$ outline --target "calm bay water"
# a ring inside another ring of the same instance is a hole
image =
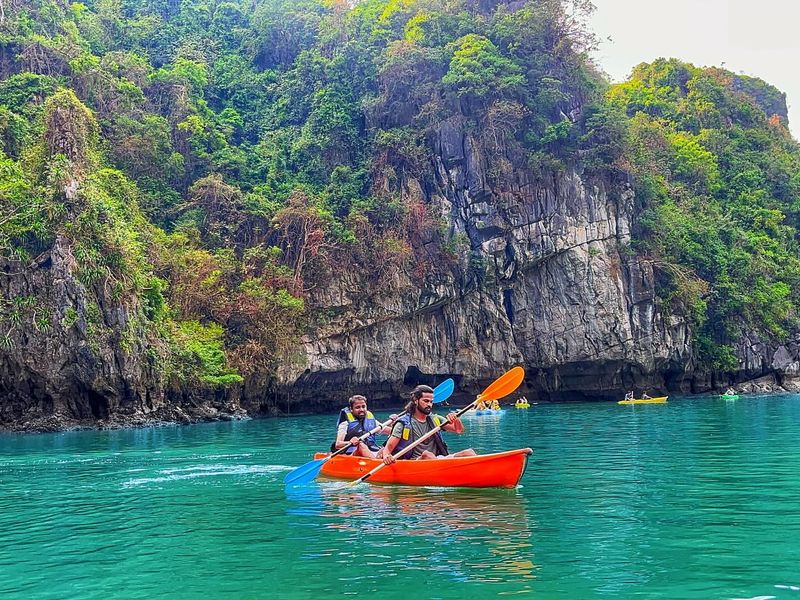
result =
[[[482,598],[523,593],[542,598],[800,598],[800,396],[761,396],[728,402],[712,398],[673,399],[666,405],[566,404],[533,406],[528,411],[509,409],[503,417],[470,418],[465,436],[448,436],[452,449],[474,446],[480,453],[530,445],[535,451],[518,490],[422,489],[320,482],[288,494],[281,481],[289,470],[311,459],[312,450],[328,446],[336,415],[120,431],[30,435],[0,435],[0,598],[297,598],[356,596],[367,593],[383,598]]]

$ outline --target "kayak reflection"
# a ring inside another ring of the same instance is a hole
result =
[[[371,550],[378,551],[384,546],[388,556],[396,555],[399,542],[406,554],[406,567],[419,563],[420,568],[432,568],[427,563],[433,558],[438,565],[447,565],[446,572],[459,581],[502,581],[534,579],[538,567],[534,564],[532,536],[525,499],[518,490],[488,489],[417,488],[404,486],[372,486],[368,488],[353,488],[338,482],[327,482],[286,491],[292,506],[289,511],[292,515],[313,518],[314,524],[336,533],[344,544],[351,540],[363,540],[365,535],[371,538]]]

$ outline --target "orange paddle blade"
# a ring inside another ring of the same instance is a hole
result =
[[[477,400],[490,401],[499,399],[515,391],[521,384],[524,379],[525,373],[523,367],[517,366],[508,371],[497,379],[491,384],[478,396]]]

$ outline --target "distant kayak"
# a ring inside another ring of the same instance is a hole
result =
[[[658,404],[667,403],[668,396],[662,397],[646,398],[638,399],[634,399],[618,401],[618,404],[622,405],[641,404]]]
[[[502,487],[508,488],[516,486],[525,471],[529,455],[534,451],[530,447],[502,452],[475,456],[424,460],[400,460],[376,472],[368,481],[374,483],[394,484],[416,486],[467,487],[483,488]],[[328,460],[321,468],[320,475],[324,477],[349,480],[356,480],[383,462],[379,460],[340,454]],[[329,454],[319,453],[313,458],[318,459],[325,458]]]
[[[721,393],[720,398],[726,400],[736,400],[740,397],[739,396],[738,394],[722,394]]]

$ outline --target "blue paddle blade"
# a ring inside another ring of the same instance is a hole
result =
[[[329,457],[324,458],[311,461],[295,469],[286,475],[284,479],[284,485],[301,485],[309,482],[315,479],[321,468],[324,463]]]
[[[433,403],[436,404],[440,403],[444,401],[451,396],[454,390],[454,383],[453,379],[449,378],[443,382],[436,387],[433,392]]]

